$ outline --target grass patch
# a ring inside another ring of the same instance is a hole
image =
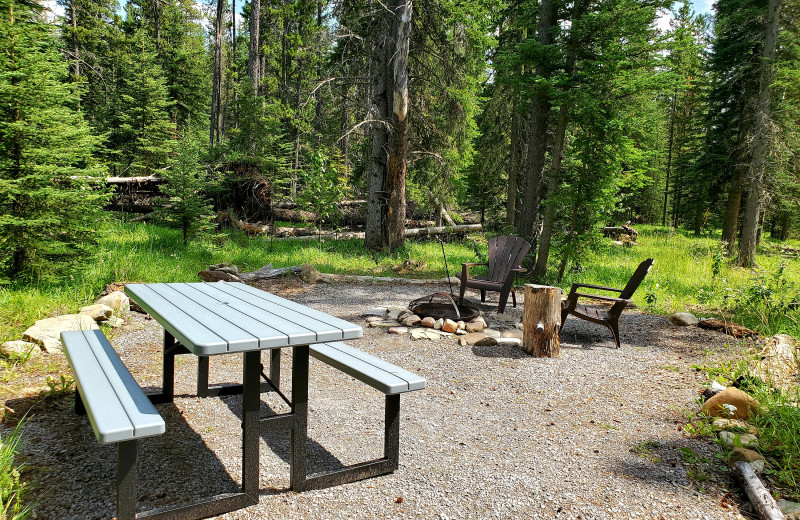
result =
[[[23,421],[20,421],[11,433],[0,437],[0,518],[7,520],[24,520],[31,517],[32,512],[30,506],[23,506],[23,498],[26,485],[20,479],[20,473],[21,467],[15,465],[15,459],[19,452],[19,446],[21,438]]]

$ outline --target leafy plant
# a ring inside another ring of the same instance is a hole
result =
[[[23,506],[23,497],[26,486],[21,480],[20,475],[21,466],[14,466],[15,459],[19,452],[19,446],[21,438],[23,421],[21,420],[11,432],[4,437],[0,434],[0,517],[4,520],[24,520],[32,516],[32,506]]]
[[[60,374],[58,379],[54,379],[52,375],[48,375],[45,380],[45,383],[49,389],[47,395],[50,397],[60,397],[69,393],[70,393],[75,382],[73,378],[68,375]]]

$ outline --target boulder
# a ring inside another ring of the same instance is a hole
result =
[[[760,406],[757,400],[737,388],[731,387],[720,392],[716,395],[706,401],[701,407],[701,411],[708,416],[747,420],[751,413],[757,412]]]
[[[100,304],[105,305],[111,308],[113,312],[122,313],[130,311],[130,298],[123,292],[117,290],[97,299],[94,304]]]
[[[389,310],[385,307],[376,307],[368,309],[362,313],[362,316],[374,316],[383,317]]]
[[[394,326],[396,327],[391,327],[388,329],[388,333],[391,334],[395,334],[400,335],[408,333],[409,329],[406,327],[402,327]]]
[[[403,326],[411,327],[415,326],[421,322],[422,320],[420,317],[414,314],[410,314],[412,315],[406,317],[402,322]]]
[[[721,431],[719,434],[719,438],[723,446],[729,449],[733,449],[737,447],[750,448],[758,448],[758,440],[755,435],[744,433],[738,433],[727,431]]]
[[[98,329],[97,323],[90,316],[83,314],[72,314],[54,317],[36,321],[34,325],[23,332],[23,340],[32,342],[41,345],[45,351],[49,352],[56,351],[61,351],[60,335],[63,331],[86,330],[91,330]]]
[[[110,318],[113,314],[113,309],[107,305],[101,304],[95,304],[83,307],[79,311],[80,314],[85,314],[89,316],[93,319],[98,322],[104,321]]]
[[[446,332],[453,333],[455,333],[458,329],[458,323],[450,319],[445,319],[444,322],[442,326],[442,330]]]
[[[691,313],[685,312],[681,312],[673,314],[669,317],[669,321],[674,325],[679,326],[687,326],[696,325],[699,323],[699,319]]]
[[[800,520],[800,503],[784,500],[786,499],[780,499],[776,501],[778,507],[784,515],[787,520]]]
[[[35,343],[18,340],[8,341],[0,345],[0,355],[1,355],[7,358],[23,358],[21,359],[40,356],[42,352],[41,348]]]
[[[421,320],[420,324],[422,327],[433,328],[435,324],[436,319],[435,321],[432,317],[426,317]]]
[[[437,330],[441,330],[444,324],[444,319],[440,318],[436,320],[435,321],[433,327],[433,328]]]
[[[314,284],[319,282],[322,278],[320,274],[313,265],[309,264],[305,264],[301,266],[300,276],[303,281],[309,284]]]
[[[735,462],[742,461],[749,463],[752,469],[759,474],[763,472],[765,463],[765,459],[759,452],[749,449],[740,447],[736,447],[731,452],[728,459],[728,464],[732,469]]]
[[[497,345],[504,346],[522,346],[522,339],[518,338],[510,337],[501,337],[496,339]]]

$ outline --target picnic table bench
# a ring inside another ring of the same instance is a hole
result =
[[[148,398],[136,382],[102,332],[98,330],[61,332],[61,340],[76,381],[76,412],[87,415],[99,443],[117,443],[117,520],[131,520],[135,518],[137,471],[137,439],[163,434],[165,430],[165,423]]]

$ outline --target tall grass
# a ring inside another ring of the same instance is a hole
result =
[[[20,421],[11,433],[4,437],[0,434],[0,518],[4,520],[24,520],[30,517],[32,513],[31,508],[23,505],[23,497],[25,486],[20,480],[20,467],[13,464],[19,451],[19,445],[21,437],[23,421]]]

